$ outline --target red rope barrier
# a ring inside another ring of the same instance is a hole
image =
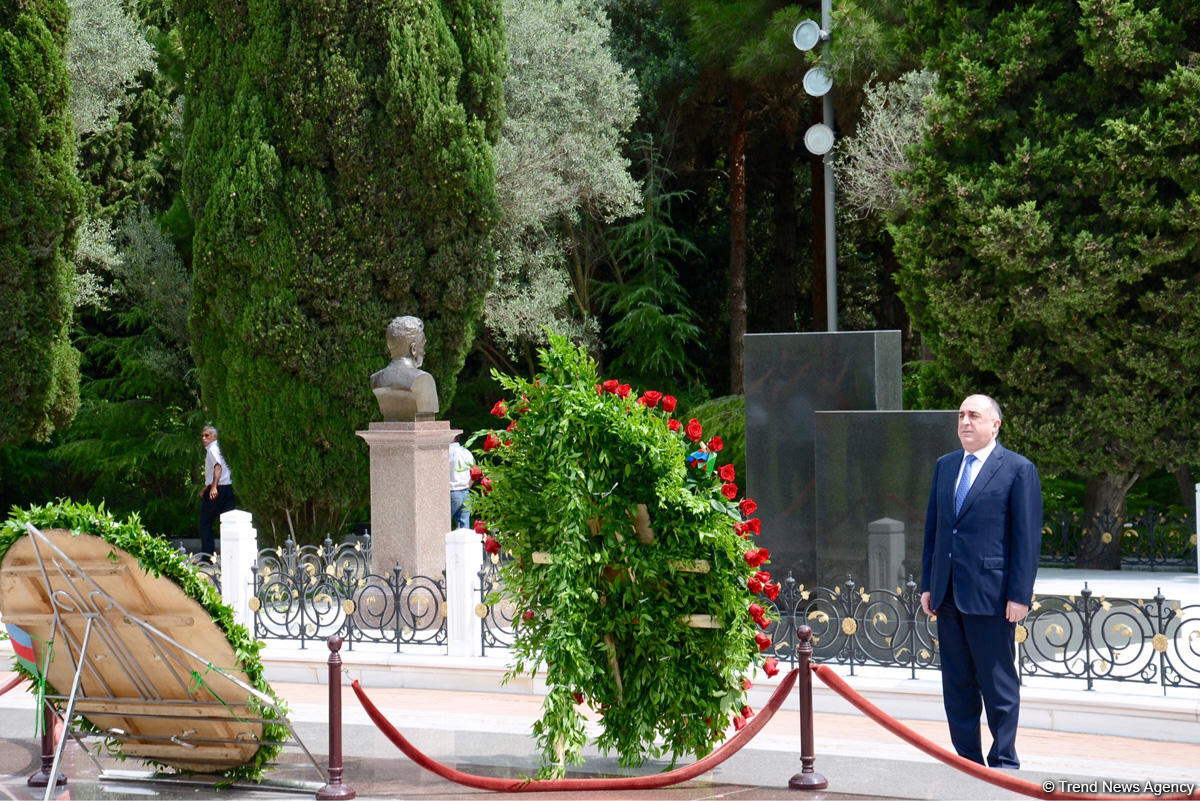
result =
[[[1016,777],[982,765],[951,752],[921,735],[884,712],[847,684],[844,679],[826,665],[815,665],[812,669],[823,682],[850,703],[886,729],[931,756],[976,778],[1014,792],[1042,799],[1053,799],[1065,801],[1089,801],[1093,799],[1121,799],[1125,801],[1183,801],[1200,797],[1200,793],[1195,790],[1188,794],[1140,795],[1102,795],[1068,792],[1056,789],[1046,791],[1043,785]]]
[[[351,684],[366,712],[383,734],[417,765],[447,780],[473,788],[503,792],[621,791],[655,789],[686,781],[713,769],[734,754],[762,729],[785,700],[796,681],[799,671],[793,669],[782,681],[762,710],[739,732],[707,756],[689,766],[654,775],[637,777],[531,780],[483,776],[465,773],[449,767],[430,758],[410,743],[390,722],[368,697],[357,679]]]
[[[20,684],[25,678],[19,674],[15,675],[6,683],[0,688],[0,696],[2,696]]]

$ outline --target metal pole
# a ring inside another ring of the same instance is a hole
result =
[[[339,651],[343,641],[341,637],[332,636],[327,639],[327,645],[331,653],[328,660],[329,674],[329,772],[328,783],[316,792],[316,798],[322,801],[337,799],[354,799],[357,791],[342,782],[343,767],[342,756],[341,660]]]
[[[837,304],[836,226],[835,190],[833,163],[833,150],[829,150],[823,157],[824,208],[825,212],[825,251],[827,331],[834,332],[838,331]],[[832,90],[823,96],[823,122],[831,131],[835,130],[834,110]],[[831,12],[832,0],[821,0],[821,29],[829,32],[832,27]],[[826,39],[823,45],[823,61],[827,66],[830,62],[830,40]]]
[[[27,781],[27,785],[31,787],[46,787],[51,780],[53,765],[55,757],[55,749],[54,732],[55,718],[51,704],[48,700],[43,699],[43,729],[41,737],[41,755],[42,763],[40,771],[30,776]],[[68,783],[67,777],[61,771],[54,780],[55,786],[62,786]]]
[[[825,777],[814,771],[814,750],[811,659],[813,649],[811,640],[812,628],[806,625],[802,625],[797,628],[798,644],[797,648],[799,673],[798,682],[799,702],[801,721],[801,753],[802,771],[789,779],[789,789],[817,790],[826,788],[829,784]]]

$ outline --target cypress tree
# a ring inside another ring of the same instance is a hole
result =
[[[927,374],[951,403],[971,391],[992,392],[1008,407],[1007,442],[1025,450],[1047,472],[1067,471],[1087,478],[1085,512],[1124,515],[1126,493],[1139,476],[1159,465],[1195,464],[1200,457],[1200,133],[1200,78],[1195,47],[1200,38],[1200,7],[1188,0],[1133,3],[1122,0],[1040,0],[1014,5],[993,0],[923,0],[910,7],[915,32],[926,23],[927,66],[940,74],[929,134],[906,179],[912,212],[893,228],[903,269],[897,279],[914,322],[937,359]],[[1080,552],[1079,566],[1119,567],[1121,538],[1108,525],[1091,528]]]
[[[0,444],[47,438],[54,429],[69,424],[78,406],[78,354],[68,341],[73,305],[73,270],[70,260],[82,206],[82,191],[74,170],[74,137],[68,105],[70,86],[64,56],[69,13],[65,0],[31,0],[0,5],[0,199],[0,309],[0,393],[6,409],[0,417]]]
[[[491,0],[352,2],[348,0],[266,1],[251,5],[220,0],[186,0],[177,4],[189,66],[183,185],[196,226],[193,250],[192,338],[204,400],[221,431],[239,495],[259,515],[291,526],[298,536],[321,535],[367,498],[366,450],[353,432],[379,416],[367,379],[388,360],[383,328],[398,313],[423,317],[429,342],[425,366],[437,379],[442,409],[448,407],[493,272],[488,236],[496,213],[491,146],[502,122],[503,37],[498,3]]]

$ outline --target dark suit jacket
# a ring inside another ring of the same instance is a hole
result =
[[[936,609],[943,601],[952,575],[954,600],[959,610],[966,614],[1004,615],[1007,600],[1030,605],[1040,550],[1043,515],[1040,480],[1035,466],[1026,458],[997,444],[973,483],[957,518],[954,513],[955,486],[964,452],[960,449],[940,457],[935,467],[925,525],[921,590],[931,592],[930,607]]]

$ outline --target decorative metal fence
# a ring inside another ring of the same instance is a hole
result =
[[[1045,519],[1040,565],[1073,567],[1093,554],[1094,549],[1108,545],[1119,537],[1121,552],[1121,566],[1126,569],[1163,570],[1194,572],[1197,567],[1197,538],[1194,518],[1187,514],[1166,514],[1152,507],[1139,514],[1121,518],[1108,509],[1096,515],[1087,517],[1064,506]]]
[[[1078,596],[1037,596],[1028,618],[1017,628],[1019,670],[1022,676],[1043,676],[1083,680],[1091,690],[1097,681],[1131,682],[1169,687],[1200,687],[1200,604],[1184,605],[1159,593],[1151,600],[1096,597],[1086,584]],[[915,678],[917,669],[938,668],[937,624],[921,610],[918,586],[912,580],[893,590],[861,589],[849,578],[842,586],[806,588],[796,583],[790,572],[774,605],[781,619],[770,628],[773,656],[796,664],[796,627],[805,623],[813,629],[814,660],[848,666],[852,676],[857,666],[876,665],[904,668]]]
[[[323,643],[329,635],[340,635],[350,650],[356,642],[392,643],[398,652],[403,644],[446,644],[446,577],[408,576],[398,564],[387,575],[371,573],[369,536],[335,546],[328,536],[321,546],[298,546],[289,539],[282,548],[260,550],[254,572],[254,592],[250,601],[256,639],[298,640],[302,649],[313,639]]]
[[[488,648],[508,648],[515,640],[515,608],[508,599],[500,598],[496,603],[488,604],[489,596],[493,593],[498,593],[500,589],[499,569],[502,562],[507,560],[507,555],[489,554],[485,550],[483,554],[483,564],[478,574],[480,593],[480,601],[476,608],[476,613],[481,619],[481,653],[486,654]]]

